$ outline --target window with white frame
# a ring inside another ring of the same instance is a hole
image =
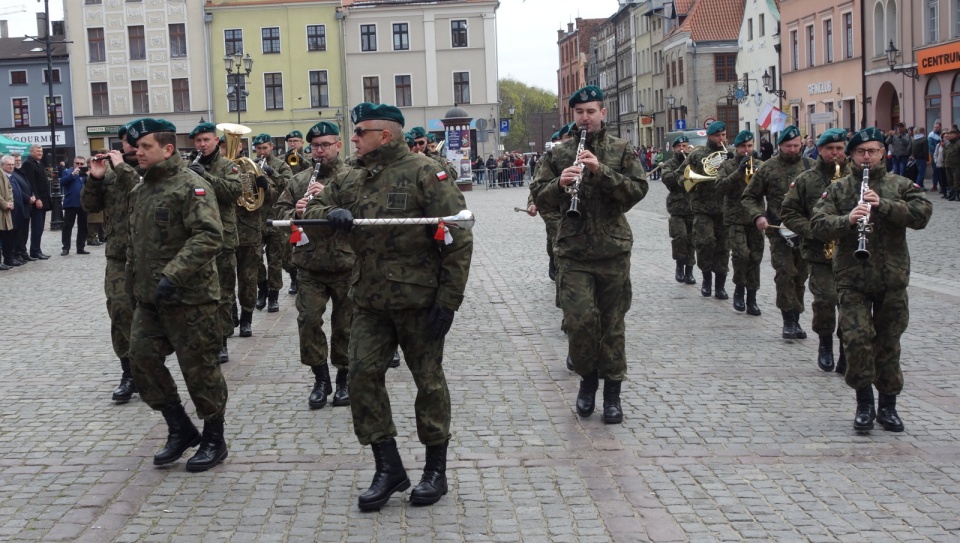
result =
[[[307,41],[308,51],[326,51],[326,44],[325,25],[307,25]]]
[[[853,20],[852,13],[847,13],[843,14],[844,34],[844,58],[849,59],[853,58],[854,50],[853,25]]]
[[[225,54],[230,56],[243,53],[243,44],[242,29],[225,29],[224,34]]]
[[[411,75],[395,75],[395,86],[396,106],[401,107],[408,107],[412,106],[412,92]]]
[[[27,72],[26,70],[13,70],[9,72],[10,74],[10,85],[25,85],[28,83]]]
[[[137,80],[131,81],[132,101],[132,113],[149,113],[149,101],[148,84],[147,80]]]
[[[469,72],[454,72],[454,100],[455,104],[470,104],[470,89]]]
[[[380,104],[379,76],[367,76],[362,78],[364,101],[375,104]]]
[[[15,127],[30,127],[30,120],[28,98],[22,97],[24,98],[13,98],[12,100],[14,124]]]
[[[326,70],[315,70],[309,72],[310,97],[311,103],[311,108],[322,108],[329,107],[329,96],[328,75]]]
[[[799,69],[799,51],[798,34],[797,30],[790,30],[791,50],[791,69],[795,71]]]
[[[128,26],[129,59],[134,60],[144,60],[146,57],[145,31],[142,25]]]
[[[282,73],[264,73],[265,106],[266,110],[281,110],[284,108],[283,101],[283,96]]]
[[[187,43],[184,23],[179,23],[177,24],[169,24],[168,26],[170,50],[170,57],[172,58],[187,57]]]
[[[467,20],[453,20],[451,23],[451,31],[452,47],[457,48],[463,48],[468,47]]]
[[[51,125],[51,113],[54,113],[55,117],[55,126],[63,126],[63,111],[62,96],[54,96],[53,107],[51,108],[50,96],[45,97],[45,102],[47,114],[47,125]]]
[[[60,68],[54,68],[53,70],[52,83],[60,83],[61,79]],[[47,83],[50,81],[48,76],[50,72],[45,68],[42,73],[43,73],[43,83]]]
[[[171,79],[172,87],[174,112],[185,112],[190,110],[189,91],[189,80],[186,78]]]
[[[409,37],[409,27],[408,23],[392,23],[393,39],[393,50],[410,50]]]
[[[758,36],[762,38],[765,34],[765,14],[761,13],[758,19]]]
[[[936,43],[939,39],[939,19],[938,12],[939,0],[927,0],[927,15],[926,19],[928,28],[926,34],[927,39],[926,43]]]
[[[377,46],[376,25],[370,24],[368,25],[360,25],[361,51],[368,52],[377,51]]]
[[[93,82],[91,85],[92,109],[91,110],[93,115],[109,115],[109,100],[107,83],[103,82]]]
[[[832,19],[828,19],[823,22],[824,42],[825,47],[824,51],[825,59],[825,63],[831,63],[834,61],[833,36],[833,32]]]
[[[807,53],[808,67],[815,67],[815,36],[814,29],[813,25],[808,25],[806,29]]]
[[[262,41],[262,52],[265,54],[279,54],[281,51],[280,36],[280,31],[279,27],[267,27],[261,29]]]

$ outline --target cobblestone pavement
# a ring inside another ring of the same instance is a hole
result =
[[[293,297],[282,293],[280,313],[255,312],[254,338],[230,338],[231,363],[223,366],[230,390],[226,429],[231,454],[224,465],[202,474],[187,474],[183,460],[164,470],[153,467],[151,456],[165,440],[165,423],[139,400],[117,407],[109,399],[120,372],[111,350],[102,290],[103,250],[91,247],[92,256],[57,256],[0,274],[3,301],[0,412],[0,541],[162,542],[223,541],[522,541],[526,542],[685,541],[960,541],[960,406],[955,359],[960,343],[952,324],[960,320],[958,239],[953,233],[960,207],[934,197],[935,211],[929,229],[909,235],[915,267],[910,290],[912,319],[902,344],[906,386],[899,405],[907,432],[857,435],[851,430],[855,398],[837,374],[825,374],[815,367],[816,340],[780,340],[780,316],[773,304],[772,269],[765,263],[760,294],[763,317],[752,318],[673,280],[662,185],[653,182],[649,197],[628,214],[634,231],[633,308],[626,318],[630,380],[623,386],[624,424],[606,427],[596,415],[581,421],[572,410],[578,382],[564,367],[566,345],[547,272],[542,221],[512,210],[525,204],[526,188],[468,192],[467,206],[477,214],[474,261],[465,301],[448,338],[445,358],[455,414],[449,466],[451,490],[435,507],[415,508],[396,496],[378,513],[360,513],[354,503],[374,473],[372,455],[356,443],[347,408],[307,409],[312,374],[299,363]],[[423,458],[413,418],[414,385],[402,367],[387,374],[401,451],[412,479],[419,479]],[[44,252],[59,255],[59,232],[44,235]]]

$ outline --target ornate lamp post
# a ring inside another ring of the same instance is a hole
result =
[[[244,100],[250,94],[246,87],[246,80],[249,76],[252,70],[253,60],[248,52],[244,57],[239,51],[231,55],[227,55],[223,58],[225,70],[229,76],[233,76],[234,82],[227,94],[228,98],[236,101],[237,121],[240,125],[241,100]]]
[[[772,81],[772,77],[765,69],[763,76],[761,77],[764,89],[767,93],[776,95],[781,99],[786,98],[786,92],[781,89],[771,89]]]
[[[887,62],[891,70],[895,73],[901,73],[916,80],[919,80],[919,73],[917,69],[912,67],[904,68],[896,68],[895,65],[900,52],[894,45],[893,40],[890,40],[888,47],[885,51],[887,58]]]

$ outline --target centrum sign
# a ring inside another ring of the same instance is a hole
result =
[[[45,132],[24,132],[4,133],[3,135],[8,138],[16,140],[29,144],[50,145],[50,131]],[[56,131],[56,145],[65,145],[65,131]]]
[[[919,50],[917,53],[917,66],[919,74],[926,74],[935,73],[953,70],[960,68],[960,41],[947,44]]]

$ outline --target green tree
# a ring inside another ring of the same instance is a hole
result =
[[[540,141],[543,136],[549,141],[550,136],[560,125],[560,116],[557,107],[557,95],[550,91],[536,87],[532,87],[514,79],[507,78],[499,80],[500,118],[511,118],[509,134],[500,141],[506,151],[514,151],[525,152],[530,150],[529,141]],[[512,105],[515,111],[511,117],[509,109]],[[543,151],[541,146],[536,150]]]

